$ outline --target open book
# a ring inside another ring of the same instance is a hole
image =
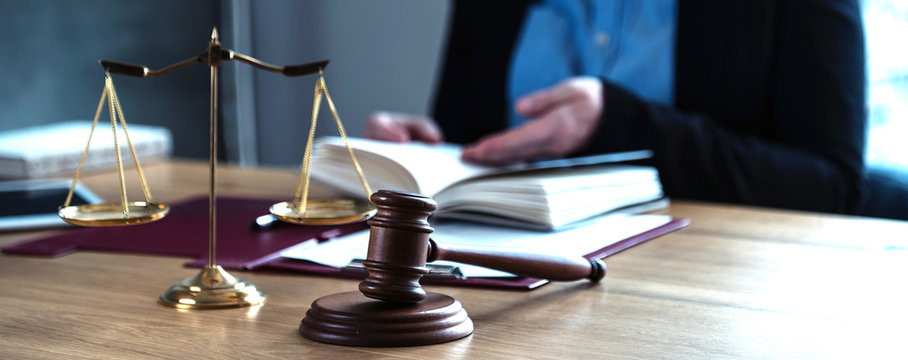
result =
[[[486,167],[465,163],[460,160],[461,146],[452,144],[426,144],[417,142],[402,144],[350,138],[350,143],[372,189],[408,191],[432,196],[438,204],[435,218],[453,218],[547,230],[561,229],[610,211],[642,205],[648,209],[665,205],[657,171],[650,167],[620,164],[649,157],[651,152],[645,151],[599,155],[587,157],[546,161],[503,167]],[[324,137],[316,141],[312,157],[312,179],[333,187],[348,195],[362,198],[366,196],[342,139],[335,137]]]

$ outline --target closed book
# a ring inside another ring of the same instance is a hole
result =
[[[67,121],[57,123],[7,131],[0,133],[0,179],[16,179],[37,178],[53,176],[72,176],[78,167],[82,155],[91,133],[91,121]],[[128,125],[129,138],[133,144],[137,157],[142,161],[169,156],[173,149],[171,132],[162,126]],[[84,171],[116,168],[116,158],[113,131],[109,123],[99,122],[92,136],[90,147],[83,166]],[[118,125],[117,138],[122,164],[132,167],[134,163],[124,131]]]
[[[419,193],[433,197],[439,205],[433,216],[440,219],[451,218],[543,230],[557,230],[579,224],[598,215],[629,208],[649,210],[666,204],[656,168],[626,163],[650,157],[649,150],[527,163],[501,167],[480,166],[463,162],[460,157],[462,147],[454,144],[393,143],[351,138],[350,143],[372,190],[386,189]],[[314,147],[311,170],[313,179],[351,196],[365,198],[365,193],[342,139],[335,137],[318,138]]]

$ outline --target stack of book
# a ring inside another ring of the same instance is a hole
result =
[[[56,176],[70,177],[75,173],[91,132],[91,121],[68,121],[63,122],[8,131],[0,133],[0,179],[23,179]],[[137,155],[140,161],[170,156],[172,149],[172,139],[170,131],[164,127],[141,125],[129,125],[128,130]],[[91,146],[83,167],[84,171],[116,168],[113,132],[109,123],[99,122],[92,136]],[[134,163],[124,134],[121,127],[117,135],[123,166],[129,166]]]

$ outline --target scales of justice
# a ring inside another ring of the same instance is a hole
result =
[[[289,223],[328,225],[362,221],[372,216],[376,210],[370,203],[347,199],[308,200],[310,164],[312,143],[322,96],[326,99],[341,136],[346,140],[346,135],[324,81],[323,70],[328,64],[327,60],[299,65],[275,66],[246,55],[222,48],[215,27],[206,50],[194,57],[158,70],[152,70],[144,66],[101,60],[100,64],[105,70],[105,85],[91,127],[91,131],[67,197],[58,214],[64,221],[81,226],[114,226],[143,224],[161,219],[169,212],[169,205],[154,202],[128,132],[127,124],[111,76],[117,74],[138,77],[156,77],[196,64],[207,64],[210,69],[209,239],[209,263],[199,273],[174,285],[159,297],[160,303],[184,309],[199,309],[237,307],[263,304],[265,294],[252,284],[234,277],[215,262],[216,232],[217,128],[217,106],[218,68],[223,61],[236,60],[258,68],[276,72],[289,77],[318,74],[310,130],[294,199],[272,205],[270,211],[276,218]],[[113,137],[120,192],[120,202],[70,206],[72,196],[106,99]],[[144,201],[128,201],[124,173],[117,133],[119,123],[135,164],[135,168],[144,194]],[[352,150],[348,145],[352,161],[368,197],[371,192]]]
[[[290,77],[317,74],[311,122],[299,177],[293,199],[272,205],[269,212],[279,220],[300,225],[334,225],[367,220],[371,228],[367,256],[363,263],[369,273],[356,291],[326,295],[314,301],[299,326],[300,335],[313,340],[333,344],[360,346],[407,346],[433,344],[459,339],[473,333],[473,324],[460,302],[449,296],[423,290],[418,280],[428,272],[427,262],[445,260],[482,266],[530,277],[567,281],[583,279],[598,282],[605,276],[606,269],[603,261],[513,252],[466,249],[446,246],[428,237],[433,231],[427,219],[436,208],[435,200],[423,195],[385,190],[372,192],[351,147],[325,83],[323,71],[329,61],[279,67],[221,47],[215,28],[206,50],[194,57],[158,70],[152,70],[144,66],[101,60],[100,64],[106,71],[104,90],[91,126],[91,131],[68,195],[58,214],[64,221],[81,226],[110,226],[137,225],[159,220],[168,214],[169,205],[154,202],[128,133],[127,124],[110,74],[138,77],[156,77],[196,64],[208,64],[210,72],[209,262],[200,272],[173,285],[158,298],[161,303],[181,309],[210,309],[262,305],[266,295],[252,284],[234,277],[215,262],[216,231],[217,127],[217,98],[218,68],[223,61],[234,60]],[[312,147],[317,116],[324,96],[367,196],[370,202],[346,199],[308,200]],[[120,202],[69,206],[106,99],[108,106],[119,179]],[[117,136],[117,123],[122,127],[144,195],[144,201],[128,201],[124,172]]]

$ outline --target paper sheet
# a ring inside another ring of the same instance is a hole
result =
[[[583,256],[622,240],[668,223],[672,217],[665,215],[642,215],[614,214],[597,219],[584,226],[553,232],[543,232],[460,222],[444,222],[433,225],[435,232],[430,236],[439,243],[453,246],[540,253],[565,256]],[[291,248],[281,253],[283,257],[305,260],[333,267],[344,267],[352,260],[365,258],[367,252],[369,231],[365,230],[322,243],[317,246],[303,246]],[[494,270],[476,266],[439,261],[438,264],[458,265],[466,277],[511,277],[515,275]]]

